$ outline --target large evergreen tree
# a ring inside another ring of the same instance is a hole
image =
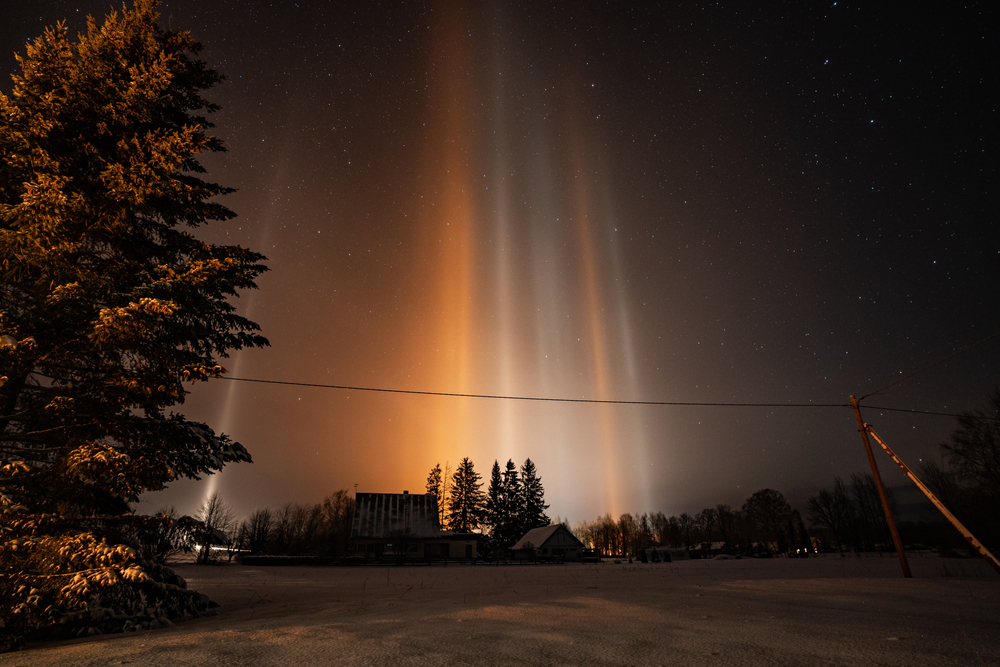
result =
[[[185,399],[184,383],[219,377],[225,372],[219,361],[231,350],[267,345],[254,323],[238,315],[229,298],[254,285],[264,257],[241,247],[205,244],[192,234],[194,227],[234,215],[214,199],[231,190],[203,179],[197,155],[222,150],[221,141],[209,135],[206,114],[217,109],[201,95],[222,77],[196,58],[200,47],[188,34],[158,27],[155,0],[137,0],[133,9],[111,14],[102,25],[89,18],[87,33],[73,42],[62,24],[28,45],[10,96],[0,95],[0,511],[0,648],[35,630],[59,625],[89,632],[197,612],[196,597],[167,592],[164,573],[140,561],[122,540],[123,524],[137,524],[128,504],[180,477],[196,478],[251,457],[243,447],[205,425],[165,411]]]
[[[523,509],[524,501],[522,485],[518,475],[517,466],[509,459],[502,474],[502,499],[503,503],[500,535],[499,540],[502,546],[507,547],[512,546],[526,531],[523,526]]]
[[[448,528],[454,531],[465,532],[475,530],[482,523],[485,514],[484,510],[485,500],[481,487],[480,476],[474,469],[473,462],[466,456],[458,465],[453,476],[449,499]]]
[[[520,505],[520,530],[522,534],[534,528],[549,525],[550,519],[545,513],[549,506],[544,501],[544,489],[534,463],[528,457],[521,468],[521,475],[522,499]]]
[[[523,494],[517,468],[512,460],[508,460],[505,469],[501,472],[498,462],[494,463],[486,498],[486,522],[490,527],[491,536],[501,548],[507,548],[513,545],[525,531],[522,529],[523,513]]]
[[[498,530],[503,521],[504,506],[503,499],[503,482],[499,465],[496,459],[491,470],[491,475],[485,498],[484,509],[484,522],[489,528],[491,537],[498,539]]]

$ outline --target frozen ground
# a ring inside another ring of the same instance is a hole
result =
[[[640,665],[1000,665],[1000,577],[980,561],[913,557],[914,579],[901,579],[896,557],[827,557],[804,559],[697,561],[668,564],[596,564],[592,565],[305,568],[182,565],[177,568],[193,587],[221,603],[217,616],[182,623],[170,629],[104,637],[66,644],[35,646],[16,654],[0,655],[0,666],[97,665],[231,666],[256,665]]]

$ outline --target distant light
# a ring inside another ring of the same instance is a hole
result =
[[[14,346],[18,343],[17,339],[10,335],[5,334],[5,335],[0,336],[0,346]]]

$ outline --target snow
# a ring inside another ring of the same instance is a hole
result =
[[[125,664],[160,665],[199,664],[478,665],[545,664],[826,665],[945,665],[1000,664],[1000,578],[980,560],[912,557],[913,579],[902,579],[895,556],[843,557],[830,555],[805,559],[696,560],[678,563],[490,566],[348,567],[264,567],[180,565],[176,568],[192,588],[208,595],[221,605],[217,616],[184,622],[168,629],[86,639],[58,645],[36,646],[2,658],[6,665]]]

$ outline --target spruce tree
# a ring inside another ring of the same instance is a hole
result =
[[[466,456],[458,465],[453,477],[449,500],[448,526],[452,530],[458,532],[468,532],[477,529],[484,519],[485,513],[485,498],[481,488],[480,475],[475,472],[473,462]]]
[[[27,46],[9,98],[0,92],[0,489],[0,649],[48,627],[84,633],[155,623],[157,619],[198,613],[201,598],[183,594],[170,574],[140,560],[122,536],[134,533],[140,521],[129,508],[143,492],[161,489],[178,477],[196,478],[219,470],[227,463],[252,460],[245,448],[209,427],[166,410],[185,399],[185,384],[223,376],[221,361],[230,351],[267,345],[254,323],[238,314],[230,301],[264,272],[263,256],[237,246],[214,245],[198,240],[191,230],[234,214],[215,200],[231,189],[203,180],[198,154],[224,150],[205,116],[217,108],[201,95],[222,77],[196,58],[201,46],[188,34],[158,27],[155,0],[136,0],[133,9],[110,14],[102,25],[89,18],[87,33],[72,41],[61,23]]]
[[[439,524],[443,524],[444,502],[442,482],[442,472],[439,462],[431,470],[427,478],[426,491],[428,494],[432,494],[436,497],[438,512],[438,518]]]
[[[525,532],[534,528],[549,525],[550,519],[545,513],[549,506],[544,501],[544,490],[540,479],[537,475],[535,464],[528,457],[521,468],[521,482],[523,497],[520,513],[520,527]]]
[[[485,516],[484,520],[490,531],[490,536],[496,540],[500,538],[500,530],[503,522],[504,506],[502,495],[503,491],[503,483],[498,462],[495,459],[491,472],[491,477],[487,490],[484,508]]]
[[[523,499],[522,488],[516,465],[509,458],[502,476],[503,480],[501,497],[503,506],[499,541],[503,547],[511,547],[526,532],[521,524],[520,518],[522,513]]]

